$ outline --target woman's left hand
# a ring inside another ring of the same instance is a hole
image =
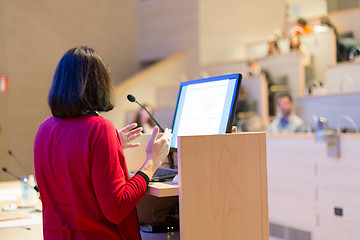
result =
[[[140,143],[132,143],[130,142],[137,138],[142,134],[142,129],[141,127],[135,128],[137,127],[137,123],[133,123],[129,125],[127,125],[127,126],[120,130],[119,129],[120,140],[122,144],[123,149],[127,148],[131,148],[136,147],[140,145]]]

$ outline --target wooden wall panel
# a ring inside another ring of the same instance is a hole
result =
[[[266,156],[265,133],[234,133],[233,134],[179,137],[179,147],[178,151],[179,165],[179,183],[181,239],[245,239],[264,240],[269,238],[268,222]]]

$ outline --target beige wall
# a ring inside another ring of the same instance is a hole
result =
[[[146,1],[140,4],[140,48],[139,52],[141,60],[146,61],[153,60],[166,57],[177,51],[181,50],[186,51],[189,57],[189,79],[195,79],[201,77],[201,70],[198,68],[200,64],[220,63],[232,61],[242,60],[246,57],[245,46],[249,42],[262,40],[270,38],[274,36],[276,30],[284,28],[285,14],[285,4],[283,0],[260,1],[230,0],[225,2],[213,0],[175,0],[171,1],[161,0],[156,1]],[[271,21],[264,21],[264,19],[271,19]]]
[[[276,30],[284,28],[285,18],[285,4],[283,0],[262,1],[258,0],[251,1],[245,0],[229,0],[225,2],[216,0],[199,0],[200,32],[200,60],[201,64],[220,63],[246,59],[246,51],[245,47],[248,43],[261,40],[268,39],[274,36]]]
[[[62,55],[70,48],[77,45],[87,45],[95,48],[110,66],[114,80],[119,82],[137,71],[139,67],[137,52],[138,30],[138,1],[124,0],[87,1],[83,0],[73,1],[69,0],[57,1],[36,0],[32,1],[20,0],[15,1],[9,0],[0,0],[0,51],[0,72],[9,75],[9,92],[0,96],[1,105],[0,114],[0,122],[4,130],[0,136],[0,167],[6,166],[18,175],[33,172],[33,140],[39,125],[50,113],[47,104],[47,95],[55,68]],[[7,153],[7,149],[11,149],[18,160],[24,163],[29,170],[24,172]],[[0,174],[0,180],[10,180],[10,177]]]
[[[151,61],[165,58],[179,51],[185,51],[187,54],[189,63],[188,74],[191,79],[199,77],[198,68],[198,31],[198,0],[158,0],[156,1],[144,1],[140,3],[139,14],[140,18],[139,47],[139,53],[141,61]]]
[[[8,98],[6,94],[2,93],[0,93],[0,159],[4,158],[5,153],[3,149],[6,144],[5,138],[3,137],[6,133],[5,124],[7,117],[7,100]],[[0,1],[0,75],[5,74],[5,58],[4,51],[5,53],[4,40],[5,40],[4,33],[4,7],[2,1]]]
[[[300,16],[306,19],[322,16],[327,14],[327,4],[328,0],[285,0],[288,6],[287,9],[288,9],[287,14],[287,20],[290,22],[295,22]]]

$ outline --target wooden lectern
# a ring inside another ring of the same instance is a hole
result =
[[[178,137],[179,190],[180,222],[180,235],[183,240],[233,239],[256,240],[262,240],[269,239],[268,205],[267,188],[266,145],[266,133],[234,133],[230,134],[199,136],[186,136]]]

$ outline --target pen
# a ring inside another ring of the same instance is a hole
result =
[[[15,218],[10,218],[4,219],[0,219],[0,221],[9,221],[22,219],[31,218],[29,217],[17,217]]]

